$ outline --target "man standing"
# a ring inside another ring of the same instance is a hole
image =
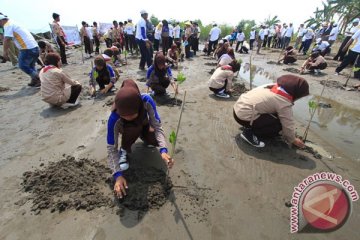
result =
[[[131,50],[130,51],[133,56],[133,48],[134,50],[136,46],[134,32],[135,32],[135,28],[133,22],[132,24],[132,19],[128,19],[128,22],[125,27],[125,35],[126,49],[127,51]]]
[[[351,24],[347,29],[346,27],[345,33],[345,37],[338,51],[337,55],[332,59],[337,60],[343,61],[346,54],[346,51],[343,51],[344,47],[351,38],[359,28],[359,24],[360,20],[359,18],[355,18],[352,22],[352,26]]]
[[[218,26],[217,28],[217,24],[213,24],[213,28],[210,30],[209,37],[209,38],[208,55],[207,53],[208,57],[212,51],[214,51],[218,43],[218,41],[220,37],[221,33],[221,30]]]
[[[284,49],[289,46],[294,30],[292,22],[291,24],[290,22],[289,27],[287,27],[284,37],[284,42],[283,49]]]
[[[66,64],[68,64],[67,61],[65,49],[67,43],[65,39],[65,34],[62,28],[59,23],[60,21],[60,15],[54,12],[52,16],[54,20],[52,26],[53,33],[56,35],[56,39],[58,46],[59,44],[61,60],[63,65]]]
[[[331,47],[332,45],[336,40],[339,32],[339,29],[337,23],[335,23],[334,22],[333,27],[329,35],[329,39],[328,37],[329,41],[328,41],[330,45]]]
[[[93,29],[92,27],[93,33],[93,37],[95,44],[96,48],[95,50],[95,54],[99,54],[100,39],[100,35],[97,27],[97,22],[93,22]]]
[[[298,30],[296,42],[294,48],[297,49],[302,40],[304,33],[304,24],[300,24],[300,26]]]
[[[139,69],[144,70],[145,70],[145,63],[147,64],[148,68],[150,67],[152,63],[150,53],[147,48],[151,48],[151,43],[147,37],[146,33],[147,33],[146,29],[148,14],[145,10],[143,10],[139,13],[141,14],[141,18],[137,24],[136,31],[136,41],[140,49],[141,58],[139,66]]]
[[[20,50],[18,58],[19,64],[19,68],[31,77],[31,81],[28,85],[32,87],[40,87],[40,80],[37,72],[35,66],[37,60],[39,56],[39,48],[37,43],[34,38],[29,31],[10,21],[8,17],[4,15],[0,14],[0,27],[4,27],[4,38],[3,45],[4,51],[3,56],[7,61],[9,58],[10,42],[13,40],[17,48]]]
[[[180,42],[180,26],[179,24],[181,23],[177,22],[176,25],[176,27],[174,29],[174,41],[176,42]]]

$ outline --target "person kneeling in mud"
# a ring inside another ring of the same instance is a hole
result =
[[[114,86],[117,80],[113,69],[110,65],[106,63],[105,59],[101,56],[97,56],[94,61],[95,66],[92,70],[90,74],[90,92],[92,96],[94,96],[96,91],[96,85],[95,81],[97,82],[100,88],[100,92],[101,94],[105,94],[111,90]]]
[[[295,129],[292,108],[295,101],[309,94],[309,86],[305,79],[294,75],[282,75],[277,79],[277,83],[275,84],[261,86],[241,95],[233,107],[233,114],[236,121],[245,128],[244,129],[240,137],[253,146],[258,147],[263,147],[266,145],[261,141],[257,138],[271,138],[279,136],[280,131],[285,141],[290,145],[293,144],[300,148],[304,148],[304,142],[300,139],[295,137]]]
[[[232,91],[232,80],[234,76],[234,73],[240,70],[240,64],[235,60],[233,60],[230,64],[222,66],[223,67],[218,67],[213,74],[208,82],[209,88],[210,90],[214,92],[215,96],[223,98],[230,98],[230,95],[229,95]]]
[[[120,198],[126,195],[127,182],[122,173],[129,168],[128,155],[131,151],[131,147],[139,137],[143,140],[145,144],[159,147],[160,155],[169,169],[173,166],[174,160],[169,156],[165,138],[165,134],[162,128],[160,117],[156,109],[156,105],[153,99],[147,94],[140,94],[139,88],[133,80],[128,79],[124,81],[116,95],[114,105],[108,121],[107,144],[108,157],[109,165],[112,170],[112,174],[115,182],[114,191],[116,195]],[[121,146],[118,152],[119,134],[121,134]]]
[[[77,81],[71,79],[61,68],[61,60],[60,56],[56,53],[48,53],[45,57],[44,61],[45,65],[39,73],[39,77],[41,82],[41,92],[42,100],[52,105],[57,106],[64,108],[75,106],[78,104],[78,98],[80,94],[82,88],[81,84]]]
[[[278,63],[281,63],[282,60],[284,64],[295,63],[297,60],[297,55],[296,51],[292,46],[288,46],[285,50],[284,55],[279,59]]]
[[[170,66],[176,69],[178,68],[178,53],[176,44],[174,43],[168,51],[167,53],[166,60],[167,63],[171,65]]]
[[[154,95],[164,95],[169,85],[171,85],[176,93],[178,92],[178,88],[176,83],[174,82],[172,74],[170,67],[166,66],[166,59],[164,55],[160,52],[159,52],[155,55],[154,64],[148,69],[147,74],[147,80],[146,84],[148,88],[147,87],[147,91],[148,93],[151,87],[152,92],[153,90]]]
[[[311,73],[315,73],[315,75],[317,75],[323,70],[327,67],[327,63],[324,57],[320,55],[321,54],[317,51],[315,52],[313,52],[309,58],[305,61],[300,70],[301,75],[302,74],[307,70]]]

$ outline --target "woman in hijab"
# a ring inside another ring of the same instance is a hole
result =
[[[155,56],[154,64],[148,69],[147,74],[147,80],[146,84],[148,88],[147,91],[148,93],[150,88],[154,91],[154,95],[162,95],[166,93],[166,91],[167,87],[171,84],[175,92],[177,93],[178,89],[176,84],[173,79],[172,75],[171,68],[166,65],[166,57],[160,52],[158,52]]]
[[[291,46],[289,46],[285,48],[284,54],[278,61],[278,63],[281,63],[282,60],[284,64],[295,63],[297,60],[297,55],[296,50]]]
[[[278,136],[280,131],[282,131],[282,136],[288,144],[293,144],[301,148],[305,147],[301,139],[295,137],[295,129],[292,110],[295,101],[309,94],[309,86],[305,79],[294,75],[283,75],[277,79],[277,83],[273,85],[260,86],[240,96],[233,109],[234,119],[245,128],[241,135],[244,140],[255,147],[265,147],[264,143],[260,141],[257,137],[265,138]]]
[[[109,166],[112,170],[113,177],[115,181],[114,191],[119,198],[122,198],[126,193],[127,184],[126,180],[123,176],[123,172],[129,168],[128,158],[128,154],[131,153],[131,147],[139,137],[143,140],[146,144],[159,147],[161,156],[170,169],[175,161],[168,155],[168,151],[165,138],[165,134],[162,128],[161,120],[156,108],[156,104],[150,96],[146,94],[141,94],[136,83],[132,80],[129,79],[124,81],[116,95],[114,105],[108,121],[107,146]],[[118,152],[118,143],[119,134],[121,134],[121,146]]]
[[[178,53],[177,46],[174,42],[169,50],[168,50],[166,58],[166,62],[170,64],[172,68],[178,68]]]

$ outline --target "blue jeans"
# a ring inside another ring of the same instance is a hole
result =
[[[19,64],[19,68],[23,71],[29,75],[33,78],[37,76],[38,75],[36,70],[35,65],[39,56],[39,49],[40,48],[36,47],[32,49],[28,49],[20,50],[20,51],[18,59]]]
[[[303,53],[305,56],[310,47],[312,42],[312,39],[306,39],[304,43]]]
[[[139,66],[140,68],[144,68],[146,63],[148,67],[150,67],[152,63],[152,62],[151,58],[150,53],[147,48],[146,45],[145,41],[137,39],[136,40],[136,41],[140,49],[141,58]]]

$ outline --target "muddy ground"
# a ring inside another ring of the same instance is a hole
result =
[[[186,89],[187,95],[175,157],[175,166],[170,172],[171,188],[165,174],[166,170],[157,150],[145,147],[140,141],[134,145],[131,166],[134,172],[129,172],[133,184],[143,181],[148,182],[141,189],[129,184],[131,197],[122,201],[115,201],[111,189],[106,181],[108,174],[106,167],[106,127],[114,94],[90,98],[84,90],[80,107],[64,110],[51,107],[42,101],[38,90],[27,87],[28,77],[18,69],[13,69],[9,63],[0,64],[1,151],[0,172],[0,239],[202,239],[358,239],[358,224],[360,220],[360,202],[354,202],[352,215],[348,222],[338,231],[327,234],[289,234],[289,202],[294,187],[308,175],[322,171],[334,171],[350,181],[359,192],[360,186],[360,168],[358,160],[348,157],[345,151],[338,150],[328,138],[312,131],[307,138],[331,154],[331,158],[316,155],[310,150],[293,150],[280,141],[266,141],[267,146],[263,149],[254,149],[240,139],[241,130],[232,117],[232,107],[240,93],[250,86],[239,77],[235,80],[237,92],[233,98],[225,100],[215,98],[208,88],[209,73],[217,62],[209,57],[199,56],[180,64],[180,69],[188,78],[180,87],[179,103],[174,103],[172,89],[167,101],[158,100],[158,107],[167,136],[176,127],[182,97]],[[321,81],[330,80],[332,85],[324,91],[324,96],[338,102],[356,111],[360,110],[360,93],[355,91],[346,91],[337,87],[336,82],[341,84],[346,81],[348,69],[344,70],[344,75],[334,76],[335,61],[321,76],[303,75],[310,84],[312,94],[319,95],[322,89]],[[262,68],[275,78],[288,72],[289,68],[298,69],[302,62],[289,66],[275,64],[280,53],[275,50],[263,50],[261,55],[253,54],[253,63]],[[87,74],[90,70],[90,60],[81,61],[80,53],[74,51],[69,60],[70,64],[63,69],[87,87]],[[145,72],[138,70],[138,58],[128,59],[128,65],[122,67],[121,81],[115,85],[120,86],[122,80],[129,78],[136,80],[141,90],[145,92]],[[57,175],[65,177],[67,169],[73,178],[69,178],[70,184],[61,191],[52,194],[47,186],[51,181],[40,181],[42,175],[46,178]],[[83,161],[82,166],[62,163],[66,156],[72,156],[75,161]],[[96,194],[83,204],[81,193]],[[296,129],[300,136],[304,130],[304,123],[299,122]],[[83,171],[74,170],[79,168],[90,173],[86,181],[81,178]],[[48,197],[38,199],[33,191],[38,191]],[[249,62],[249,55],[238,55],[245,63]],[[357,150],[360,146],[358,140],[350,144]],[[78,187],[79,182],[86,182],[86,188]],[[56,205],[64,198],[67,205]],[[357,83],[355,79],[350,79],[349,85]],[[133,208],[134,202],[138,204],[139,208]]]

